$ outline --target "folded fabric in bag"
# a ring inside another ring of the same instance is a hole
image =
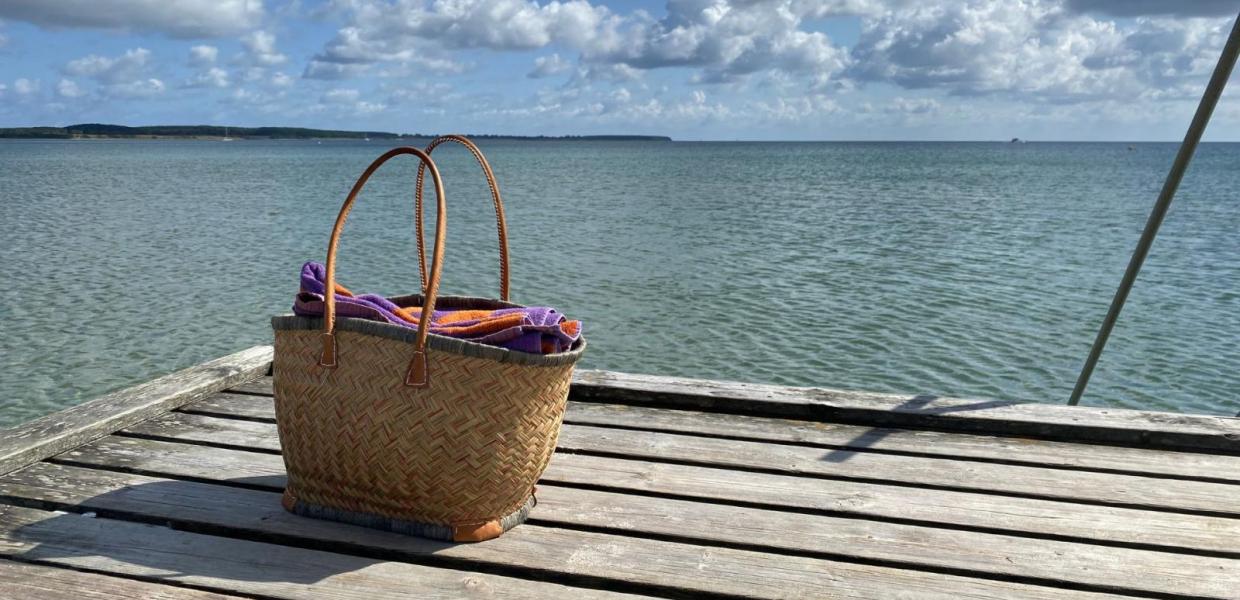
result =
[[[569,350],[581,335],[581,321],[569,320],[551,307],[518,307],[489,310],[434,310],[431,319],[430,333],[523,352],[542,354],[553,354]],[[401,307],[389,299],[375,294],[356,295],[338,283],[335,287],[336,312],[339,316],[376,320],[416,329],[421,315],[421,307]],[[311,261],[302,266],[300,290],[293,305],[294,314],[305,317],[322,317],[324,310],[326,270],[322,264]]]

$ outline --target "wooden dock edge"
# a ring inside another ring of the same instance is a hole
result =
[[[942,430],[1183,451],[1240,454],[1240,418],[1147,411],[1020,402],[950,398],[928,395],[904,395],[643,375],[594,370],[580,370],[575,374],[570,400],[613,403],[885,427]]]
[[[84,403],[9,429],[0,430],[0,476],[65,451],[71,449],[217,392],[266,374],[270,371],[273,355],[272,346],[257,346],[158,378],[151,381],[105,395]]]

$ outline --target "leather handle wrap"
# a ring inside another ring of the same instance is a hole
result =
[[[435,305],[442,268],[446,227],[446,208],[445,195],[438,169],[426,152],[412,147],[398,147],[387,152],[372,162],[355,183],[341,208],[331,234],[326,261],[326,279],[323,342],[323,349],[319,363],[322,367],[335,368],[338,363],[337,349],[334,337],[335,315],[335,261],[339,239],[349,213],[358,195],[370,177],[380,166],[393,157],[409,153],[419,159],[419,178],[424,168],[429,167],[437,198],[437,208],[436,233],[428,284],[424,286],[424,302],[415,339],[415,350],[405,377],[405,384],[414,387],[426,387],[429,383],[426,355],[426,348],[431,319]]]
[[[452,134],[440,136],[434,139],[424,150],[428,156],[440,145],[447,142],[454,142],[462,145],[468,149],[480,166],[489,186],[495,210],[499,245],[500,271],[500,300],[509,301],[510,289],[509,262],[506,224],[500,192],[491,167],[479,148],[470,140],[464,136]],[[424,290],[426,286],[426,266],[422,220],[423,210],[423,189],[425,164],[420,164],[418,168],[415,196],[415,225],[421,282]]]

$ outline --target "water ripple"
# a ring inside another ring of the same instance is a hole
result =
[[[484,146],[502,183],[509,216],[516,301],[553,304],[586,321],[591,345],[583,366],[639,372],[885,391],[1064,402],[1175,150],[1175,145],[1043,144],[648,144],[491,142]],[[0,220],[6,230],[0,263],[7,285],[0,293],[0,425],[11,424],[243,347],[271,341],[267,316],[288,309],[301,261],[322,257],[330,224],[352,180],[380,150],[373,144],[113,142],[0,142]],[[1237,145],[1205,144],[1193,165],[1090,387],[1087,403],[1226,414],[1240,410],[1232,392],[1240,349],[1240,266]],[[412,256],[410,167],[382,170],[368,187],[344,234],[340,270],[351,287],[388,293],[415,292],[418,277]],[[457,293],[495,294],[497,269],[487,191],[467,154],[444,149],[440,158],[451,204],[444,290]]]

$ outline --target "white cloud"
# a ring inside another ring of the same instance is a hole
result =
[[[383,1],[359,0],[349,4],[353,14],[353,25],[342,30],[334,44],[341,56],[347,56],[350,51],[363,50],[357,44],[375,44],[371,51],[393,54],[411,42],[432,41],[454,48],[486,48],[504,50],[542,48],[554,40],[570,43],[585,43],[589,37],[611,13],[606,7],[592,5],[585,0],[553,1],[543,4],[527,0],[474,0],[440,1],[427,6],[420,2],[399,2],[394,5]]]
[[[68,62],[63,70],[66,75],[88,77],[100,83],[99,90],[106,96],[125,98],[141,98],[154,96],[163,93],[166,87],[162,80],[150,76],[152,53],[144,48],[136,48],[127,51],[122,55],[115,57],[91,55]]]
[[[822,3],[803,0],[708,0],[668,2],[668,17],[657,21],[641,10],[624,16],[584,0],[553,1],[542,4],[529,0],[468,0],[390,3],[382,0],[354,0],[346,4],[352,17],[307,69],[307,77],[343,78],[360,74],[361,66],[386,61],[405,61],[440,48],[484,48],[494,50],[530,50],[556,45],[577,50],[590,67],[623,65],[631,69],[645,70],[666,67],[700,68],[700,81],[732,81],[756,72],[774,69],[805,74],[821,85],[846,66],[849,54],[822,33],[805,28],[805,19],[868,11],[869,3],[860,0]],[[567,70],[558,54],[540,58],[529,75],[535,78]],[[349,68],[327,65],[354,65]]]
[[[52,28],[68,27],[93,28],[155,32],[178,38],[219,37],[239,33],[260,24],[264,13],[263,0],[5,0],[0,5],[0,17],[30,22],[40,26]]]
[[[1180,86],[1210,71],[1225,36],[1226,19],[1172,19],[1142,17],[1124,23],[1065,10],[1063,3],[1049,0],[960,0],[893,10],[863,20],[863,31],[852,53],[853,63],[848,74],[860,80],[890,82],[908,89],[941,88],[960,95],[1016,94],[1025,99],[1060,102],[1134,97],[1146,94],[1181,94]]]
[[[601,64],[580,68],[577,74],[578,84],[581,79],[592,82],[602,81],[616,83],[635,81],[641,78],[643,72],[626,64]]]
[[[891,101],[886,108],[886,112],[898,114],[925,114],[937,112],[941,107],[940,103],[936,100],[931,98],[913,98],[897,97]]]
[[[465,70],[447,51],[480,48],[496,51],[556,50],[536,58],[528,77],[536,79],[573,72],[569,85],[603,81],[622,83],[639,79],[645,71],[667,68],[689,69],[689,84],[771,85],[784,94],[842,93],[868,82],[886,82],[908,89],[941,89],[957,95],[1007,95],[1037,102],[1075,102],[1134,96],[1180,98],[1195,94],[1199,77],[1212,66],[1227,26],[1224,18],[1165,18],[1231,14],[1235,0],[1175,2],[1168,0],[941,0],[931,3],[912,0],[668,0],[663,19],[616,2],[614,11],[596,0],[339,0],[335,6],[348,21],[304,69],[303,77],[340,80],[370,75],[396,79],[425,71],[458,72]],[[861,38],[853,48],[844,48],[821,31],[819,21],[845,15],[861,19]],[[568,50],[577,54],[576,69],[564,57]]]
[[[62,97],[67,98],[75,98],[83,96],[85,94],[74,81],[67,79],[61,79],[57,85],[57,94]]]
[[[303,73],[303,77],[309,79],[334,80],[342,80],[360,76],[369,71],[371,64],[357,64],[330,62],[311,59]]]
[[[112,85],[104,87],[105,92],[110,96],[125,98],[146,98],[162,94],[166,88],[165,84],[160,80],[156,78],[146,78],[125,83]]]
[[[229,31],[228,40],[188,42],[158,57],[144,48],[77,58],[52,75],[18,70],[29,78],[21,86],[29,107],[42,100],[72,107],[69,98],[144,98],[166,93],[192,114],[208,114],[217,101],[241,110],[347,122],[350,116],[381,124],[387,115],[427,115],[424,126],[560,132],[607,130],[739,135],[849,135],[845,122],[933,136],[951,129],[933,123],[968,124],[975,114],[1001,127],[1007,122],[1042,125],[1098,119],[1113,123],[1168,122],[1190,110],[1222,47],[1234,0],[934,0],[668,0],[665,15],[653,16],[626,2],[595,0],[330,0],[327,7],[271,14]],[[185,36],[190,29],[212,29],[210,23],[153,28],[154,15],[128,22],[95,13],[157,4],[151,0],[91,0],[95,10],[78,25],[59,22],[46,27],[100,27]],[[337,19],[337,30],[308,62],[294,52],[292,35],[302,23],[274,20],[305,18]],[[841,14],[860,25],[859,41],[849,49],[823,32]],[[187,15],[206,0],[162,1],[168,11]],[[499,90],[486,82],[496,75],[537,80]],[[0,0],[0,16],[36,5],[32,0]],[[187,87],[228,89],[203,104]],[[20,95],[11,78],[4,92],[10,103]],[[237,3],[217,3],[227,13]]]
[[[186,88],[225,88],[230,86],[230,75],[225,69],[215,66],[218,59],[219,51],[217,47],[209,45],[196,45],[190,48],[189,59],[189,65],[197,68],[197,72],[180,86]]]
[[[267,99],[259,93],[249,89],[239,88],[233,92],[232,97],[235,100],[244,103],[251,103],[262,102]]]
[[[280,113],[286,117],[301,114],[306,112],[302,104],[291,106],[282,102],[287,95],[285,90],[272,91],[237,88],[229,97],[230,102],[244,106],[248,110],[256,111],[266,114]]]
[[[355,89],[332,89],[323,94],[322,101],[329,104],[339,104],[352,103],[358,101],[361,93]]]
[[[423,98],[429,96],[443,97],[453,92],[453,87],[448,83],[441,81],[424,81],[415,83],[412,87],[393,90],[393,94],[396,96],[404,95],[407,99],[414,99]]]
[[[184,87],[195,88],[209,87],[214,88],[224,88],[229,87],[230,83],[229,75],[227,71],[218,67],[212,67],[197,74],[185,82]]]
[[[1232,0],[1066,0],[1066,6],[1070,9],[1083,12],[1096,12],[1116,16],[1163,15],[1190,16],[1235,16],[1236,3]]]
[[[13,88],[14,93],[20,96],[30,96],[38,93],[41,88],[41,82],[38,80],[32,80],[25,78],[19,78],[14,81]]]
[[[95,55],[91,55],[78,59],[69,62],[63,70],[70,75],[91,77],[104,84],[114,84],[131,82],[136,79],[146,70],[151,58],[151,52],[144,48],[137,48],[126,51],[123,55],[114,58]]]
[[[267,68],[254,66],[242,69],[241,71],[241,79],[247,82],[253,82],[265,80],[269,77]]]
[[[756,120],[771,123],[807,123],[816,118],[837,113],[841,110],[834,100],[821,93],[816,93],[798,97],[777,97],[771,100],[755,101],[742,112]]]
[[[386,104],[400,106],[404,109],[422,109],[433,108],[440,109],[449,104],[456,106],[461,97],[460,93],[456,93],[451,85],[442,81],[420,81],[408,86],[386,86],[387,95]]]
[[[273,66],[281,64],[287,61],[287,57],[276,49],[276,39],[273,33],[261,30],[257,30],[243,37],[241,41],[252,61],[259,65],[266,66]]]
[[[622,63],[635,68],[692,67],[701,69],[698,79],[704,82],[727,82],[761,71],[777,70],[805,75],[822,84],[848,65],[848,53],[822,33],[803,29],[805,17],[828,17],[841,10],[857,8],[847,3],[816,5],[791,0],[755,2],[717,0],[669,3],[667,17],[658,21],[633,18],[627,27],[605,33],[581,49],[587,61]]]
[[[307,78],[333,80],[355,77],[371,71],[370,67],[376,63],[394,63],[396,68],[389,68],[379,72],[380,77],[406,76],[420,70],[442,73],[459,73],[465,71],[465,65],[448,57],[441,48],[423,43],[418,39],[397,33],[388,39],[371,38],[359,27],[350,26],[340,29],[324,51],[312,57],[303,75]]]
[[[572,69],[571,64],[557,53],[546,56],[541,56],[535,59],[534,65],[534,69],[527,74],[527,77],[537,79],[562,74]]]
[[[538,93],[534,99],[515,100],[509,104],[483,102],[473,105],[477,116],[504,119],[519,118],[545,126],[559,126],[567,122],[593,125],[621,131],[671,132],[679,130],[706,130],[719,124],[742,122],[748,127],[760,128],[774,125],[785,128],[812,123],[826,123],[846,112],[833,100],[823,93],[812,93],[806,96],[763,100],[741,98],[733,95],[723,95],[718,99],[709,90],[695,89],[680,94],[658,89],[620,87],[604,91],[588,87],[550,87]]]
[[[200,67],[212,65],[216,62],[218,55],[218,48],[210,45],[195,45],[190,50],[190,65]]]
[[[368,115],[387,110],[387,104],[363,100],[361,92],[356,89],[344,88],[330,89],[322,95],[320,102],[324,105],[330,106],[335,111],[346,111],[355,115]]]
[[[439,58],[423,56],[414,56],[401,62],[388,64],[373,71],[376,76],[384,78],[404,78],[416,76],[424,76],[428,74],[441,75],[450,75],[463,73],[470,69],[472,65],[447,58]]]
[[[1119,47],[1108,49],[1109,53],[1099,52],[1083,61],[1087,68],[1121,70],[1134,81],[1134,86],[1144,96],[1187,97],[1199,97],[1205,79],[1215,66],[1230,24],[1228,19],[1199,19],[1141,18],[1136,20],[1136,24],[1122,31],[1123,39]]]

